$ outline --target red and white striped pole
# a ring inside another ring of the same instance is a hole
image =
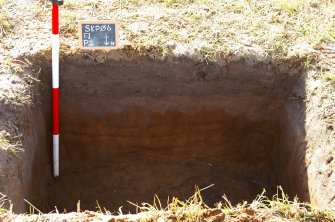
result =
[[[53,148],[53,173],[54,177],[59,176],[59,46],[60,48],[59,39],[59,5],[63,3],[63,1],[58,1],[52,0],[52,116]]]

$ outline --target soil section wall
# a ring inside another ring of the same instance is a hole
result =
[[[297,78],[286,73],[280,75],[263,65],[249,67],[245,64],[233,63],[226,65],[209,65],[197,64],[189,60],[176,60],[171,63],[159,62],[144,59],[139,61],[123,62],[117,64],[67,63],[62,64],[61,89],[61,168],[62,176],[50,184],[47,205],[46,210],[52,210],[54,206],[71,210],[76,210],[76,201],[81,200],[82,209],[95,209],[97,199],[100,205],[115,211],[121,204],[125,210],[135,209],[126,202],[151,202],[154,194],[159,195],[163,201],[172,196],[187,198],[193,193],[195,184],[203,188],[214,183],[213,187],[203,193],[206,203],[213,204],[220,200],[224,192],[233,203],[253,199],[265,187],[271,195],[278,184],[295,189],[281,176],[282,160],[274,161],[273,153],[281,149],[280,136],[283,131],[282,120],[284,113],[283,108]]]
[[[198,63],[188,59],[175,59],[171,61],[155,61],[144,57],[137,60],[99,63],[68,58],[61,65],[61,166],[61,175],[58,179],[51,178],[51,146],[50,79],[51,67],[44,67],[40,77],[42,86],[37,93],[41,98],[31,111],[22,113],[24,120],[20,127],[23,129],[25,151],[22,164],[22,184],[23,196],[44,212],[54,211],[56,205],[58,209],[75,210],[77,201],[81,200],[81,209],[96,209],[98,201],[101,206],[113,211],[122,206],[124,211],[134,212],[135,208],[126,201],[137,203],[151,202],[156,193],[163,203],[172,195],[185,200],[194,193],[194,186],[204,187],[214,184],[212,187],[202,192],[205,202],[211,206],[222,200],[221,195],[226,194],[233,203],[254,199],[265,188],[271,196],[276,190],[276,185],[282,185],[292,196],[297,195],[308,201],[308,192],[299,185],[305,186],[307,178],[303,161],[304,153],[304,125],[303,106],[294,99],[298,90],[304,92],[299,73],[282,67],[280,72],[275,66],[264,64],[250,64],[243,62],[208,64]],[[16,201],[22,207],[16,211],[22,211],[23,201]]]

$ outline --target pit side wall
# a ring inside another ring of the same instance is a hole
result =
[[[334,120],[328,119],[332,109],[328,109],[324,108],[333,106],[328,104],[334,104],[335,97],[328,91],[322,92],[319,87],[324,87],[317,84],[319,80],[312,71],[306,73],[306,89],[309,100],[306,110],[310,111],[306,114],[306,119],[307,159],[306,163],[308,176],[308,185],[312,204],[316,205],[323,208],[335,208],[335,149],[334,142],[335,138],[334,125]]]
[[[51,133],[48,113],[45,112],[45,107],[41,105],[37,105],[26,113],[26,120],[21,122],[24,122],[23,143],[25,150],[24,155],[22,161],[23,161],[22,168],[22,181],[24,197],[26,199],[33,204],[39,202],[47,195],[47,184],[51,179],[51,157],[50,153],[51,149]],[[25,210],[29,212],[29,204],[25,203]]]
[[[25,199],[32,203],[39,202],[41,197],[45,195],[46,182],[50,180],[50,169],[48,137],[48,133],[46,121],[46,113],[41,105],[34,104],[34,105],[23,106],[6,110],[8,124],[13,128],[15,128],[12,136],[15,136],[14,143],[16,142],[18,148],[23,150],[18,150],[14,152],[10,151],[5,152],[1,152],[0,157],[1,164],[0,169],[1,174],[0,183],[0,192],[6,195],[8,199],[11,202],[14,212],[19,213],[29,212],[29,205],[23,200]],[[9,207],[8,203],[5,207]]]
[[[306,137],[305,122],[306,116],[305,112],[306,108],[304,100],[305,96],[305,76],[303,73],[301,76],[293,87],[286,99],[283,109],[280,125],[280,135],[277,142],[276,149],[274,149],[272,157],[274,165],[273,164],[278,184],[282,185],[284,192],[288,194],[290,198],[294,198],[296,195],[302,201],[310,201],[308,185],[307,165],[306,156]]]

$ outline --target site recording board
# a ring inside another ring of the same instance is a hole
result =
[[[82,49],[94,50],[99,49],[108,50],[115,49],[119,48],[119,43],[118,26],[115,21],[108,21],[103,20],[99,21],[79,21],[79,42]]]

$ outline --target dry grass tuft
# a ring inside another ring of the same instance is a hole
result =
[[[234,207],[224,195],[223,197],[224,203],[218,203],[216,208],[209,208],[203,201],[201,195],[201,191],[210,187],[199,190],[196,186],[195,194],[186,201],[182,201],[175,197],[168,201],[165,208],[157,196],[154,197],[153,204],[143,203],[139,205],[129,202],[133,205],[141,212],[147,214],[146,218],[151,218],[155,221],[161,218],[165,221],[169,220],[172,221],[238,221],[252,221],[256,222],[267,221],[304,221],[315,222],[319,221],[328,222],[335,221],[335,211],[330,209],[318,209],[307,203],[301,203],[296,197],[294,200],[290,200],[281,187],[278,187],[277,192],[271,200],[265,195],[265,191],[258,195],[255,200],[251,203],[244,202]]]
[[[12,212],[12,208],[13,206],[9,200],[8,200],[6,195],[5,195],[0,192],[0,214],[6,213],[10,213]]]
[[[138,211],[146,213],[148,218],[152,217],[156,218],[161,216],[163,214],[171,219],[178,221],[199,221],[203,216],[203,215],[209,208],[203,201],[200,192],[205,189],[209,188],[210,186],[200,190],[197,186],[195,189],[195,194],[185,201],[181,200],[176,197],[174,197],[170,200],[167,201],[166,207],[165,208],[156,194],[154,198],[153,204],[145,203],[140,204],[142,205],[133,204],[135,203],[129,202],[129,203],[135,206]]]
[[[249,205],[247,205],[247,208],[251,209],[257,212],[257,217],[261,217],[261,215],[266,214],[277,216],[294,221],[335,221],[335,211],[330,209],[319,209],[311,205],[311,204],[299,202],[298,198],[294,198],[293,200],[290,200],[281,187],[278,187],[276,196],[275,194],[272,199],[268,199],[265,195],[265,191],[261,194]]]
[[[203,189],[196,187],[195,194],[188,199],[184,201],[174,197],[164,206],[156,194],[152,204],[146,203],[139,205],[129,202],[131,204],[135,206],[140,213],[133,215],[124,215],[121,210],[118,216],[111,215],[109,211],[103,212],[98,203],[99,212],[92,212],[86,211],[81,213],[79,208],[76,214],[59,214],[58,212],[51,214],[41,214],[41,212],[37,215],[22,215],[8,214],[12,210],[3,208],[3,204],[6,200],[5,196],[0,197],[0,214],[9,215],[8,219],[18,218],[29,221],[41,220],[56,221],[61,218],[68,218],[67,222],[73,220],[75,215],[76,219],[83,218],[88,215],[93,219],[104,221],[161,221],[180,222],[178,221],[192,222],[209,221],[207,222],[218,221],[240,222],[249,221],[257,222],[270,221],[274,221],[278,222],[287,221],[326,222],[331,222],[335,221],[335,210],[329,209],[318,209],[307,203],[300,202],[297,198],[291,201],[279,186],[277,193],[270,199],[265,195],[265,191],[258,195],[252,203],[243,202],[234,207],[224,195],[223,198],[223,203],[218,203],[215,208],[209,208],[204,202],[201,195],[201,191],[212,187],[210,186]],[[38,211],[32,204],[31,206]]]
[[[0,150],[8,151],[13,154],[15,155],[19,152],[21,152],[23,151],[22,140],[22,135],[19,131],[18,127],[16,127],[13,123],[9,122],[6,125],[6,129],[8,130],[4,130],[4,129],[0,131]]]

